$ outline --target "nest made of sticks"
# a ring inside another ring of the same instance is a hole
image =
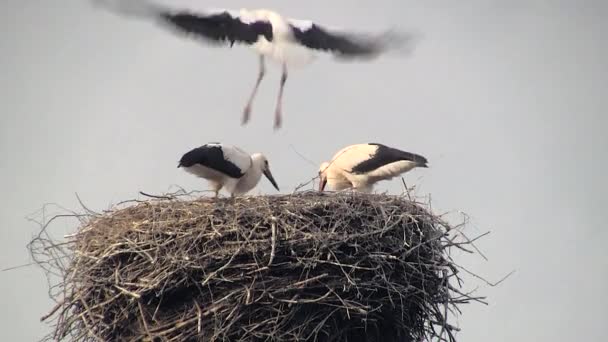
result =
[[[53,319],[54,329],[48,339],[83,341],[418,341],[432,337],[454,342],[457,328],[447,323],[448,311],[457,313],[459,304],[478,299],[462,292],[457,266],[450,257],[450,249],[472,243],[468,238],[457,243],[459,234],[421,204],[400,196],[353,194],[324,194],[306,192],[289,195],[250,197],[231,199],[155,199],[130,203],[101,214],[86,214],[78,231],[59,243],[43,234],[30,243],[32,255],[60,278],[51,293],[58,304],[43,320]]]

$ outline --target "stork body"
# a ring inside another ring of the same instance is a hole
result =
[[[194,38],[199,38],[209,43],[218,43],[229,44],[231,48],[235,42],[250,45],[259,55],[259,71],[255,84],[243,111],[242,124],[246,124],[250,120],[252,105],[260,84],[265,74],[265,59],[269,58],[281,65],[282,72],[275,110],[274,128],[279,128],[282,123],[282,105],[283,91],[288,75],[288,68],[305,66],[315,58],[315,51],[328,52],[341,59],[365,58],[370,59],[390,50],[411,46],[413,36],[409,34],[399,34],[395,32],[389,32],[379,35],[368,35],[331,31],[310,21],[297,20],[286,18],[273,11],[264,9],[234,11],[225,9],[207,11],[198,13],[170,9],[146,0],[93,0],[120,14],[154,19],[176,30]]]
[[[363,192],[371,192],[375,183],[384,180],[389,180],[411,170],[416,167],[427,167],[427,159],[423,156],[403,151],[380,144],[374,143],[350,145],[342,149],[335,154],[331,161],[322,163],[319,170],[320,180],[320,190],[323,191],[326,185],[335,190],[341,190],[351,188]]]
[[[265,175],[275,188],[280,190],[271,172],[266,157],[260,153],[248,154],[237,147],[224,145],[219,143],[209,143],[192,150],[183,155],[178,165],[178,168],[183,168],[188,172],[194,175],[208,180],[217,198],[220,189],[225,188],[232,196],[245,194],[255,187],[258,183],[262,175]]]

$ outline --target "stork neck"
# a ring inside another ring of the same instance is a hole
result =
[[[255,155],[252,155],[251,158],[252,162],[251,166],[243,176],[239,182],[238,189],[238,193],[243,193],[247,192],[255,187],[259,181],[262,175],[263,165],[263,160],[259,158]]]
[[[248,172],[243,176],[247,178],[247,181],[251,180],[252,182],[257,183],[261,177],[262,176],[263,164],[263,160],[253,157],[252,158],[252,166]]]

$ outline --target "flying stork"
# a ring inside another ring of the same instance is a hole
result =
[[[178,164],[178,168],[183,168],[188,172],[194,175],[208,180],[217,198],[220,190],[224,188],[230,193],[232,197],[246,193],[255,187],[263,174],[278,191],[279,188],[270,170],[267,158],[262,153],[255,153],[250,155],[237,147],[233,146],[229,146],[219,143],[209,143],[193,149],[182,156]]]
[[[389,147],[378,143],[348,145],[336,153],[330,162],[323,162],[319,169],[320,184],[319,188],[322,192],[327,185],[334,190],[341,190],[350,188],[362,192],[371,192],[375,183],[384,180],[389,180],[416,167],[427,168],[427,159],[423,156]]]
[[[288,67],[302,67],[312,62],[315,56],[315,50],[327,52],[342,60],[371,59],[389,50],[400,49],[410,49],[413,45],[414,35],[389,31],[379,35],[359,34],[328,29],[313,22],[286,18],[271,10],[262,9],[233,11],[228,9],[213,10],[197,13],[184,10],[176,10],[145,0],[92,0],[117,13],[137,17],[152,19],[166,25],[174,30],[216,45],[227,45],[231,47],[236,43],[249,44],[259,55],[259,70],[257,79],[242,114],[242,125],[246,124],[250,118],[253,101],[265,73],[265,57],[277,62],[283,67],[275,110],[274,129],[280,128],[282,119],[282,104],[283,90],[287,79]]]

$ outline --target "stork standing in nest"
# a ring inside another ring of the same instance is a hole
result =
[[[178,168],[183,168],[188,172],[194,175],[208,180],[217,198],[220,190],[224,187],[232,196],[246,194],[257,185],[262,175],[266,177],[277,190],[280,190],[271,172],[267,158],[261,153],[248,154],[239,148],[218,143],[209,143],[185,153],[179,161]]]
[[[282,75],[275,109],[274,128],[279,129],[282,123],[282,106],[283,90],[288,76],[288,68],[308,65],[315,58],[315,51],[328,52],[342,60],[363,59],[371,59],[392,49],[403,49],[410,50],[413,45],[414,35],[389,31],[378,35],[360,34],[327,29],[313,22],[286,18],[274,11],[263,9],[233,11],[228,9],[212,10],[198,13],[182,10],[174,10],[146,0],[92,0],[96,3],[121,14],[152,19],[195,38],[200,38],[209,43],[223,43],[232,47],[236,42],[250,45],[259,55],[259,70],[256,82],[243,111],[242,124],[246,124],[250,120],[252,106],[256,93],[265,73],[265,57],[277,62],[282,66]]]
[[[319,188],[322,192],[327,185],[334,190],[341,190],[350,188],[362,192],[371,192],[375,183],[384,180],[389,180],[411,170],[416,167],[426,168],[428,162],[426,158],[420,155],[400,150],[376,143],[350,145],[342,149],[335,154],[331,161],[322,163],[319,169],[320,184]]]

